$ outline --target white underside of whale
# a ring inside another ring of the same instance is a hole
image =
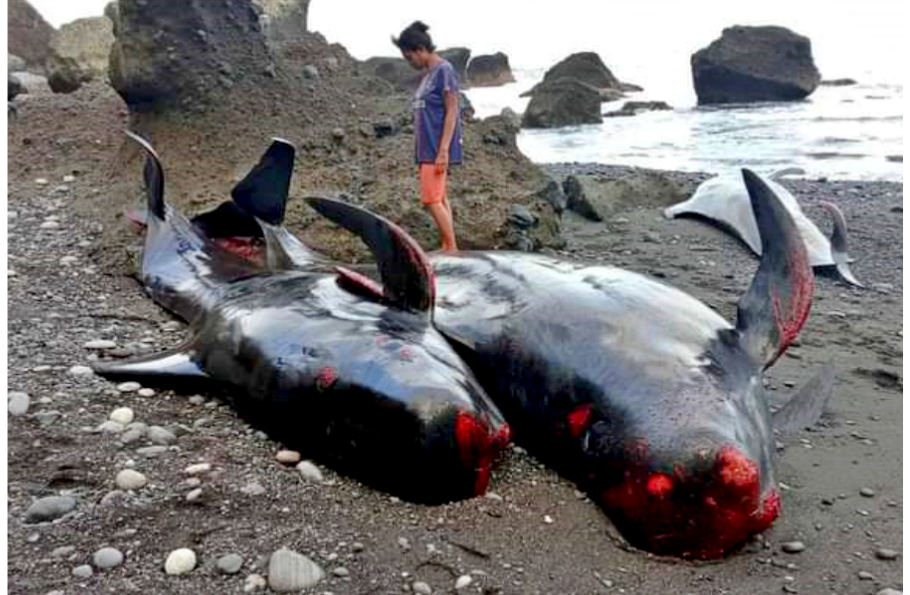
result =
[[[663,213],[668,219],[685,214],[695,214],[721,223],[736,235],[759,257],[762,253],[761,241],[747,190],[740,174],[720,174],[703,182],[689,199],[666,208]],[[793,194],[773,179],[788,173],[802,172],[796,169],[778,171],[770,177],[761,175],[762,180],[774,191],[790,214],[806,247],[811,267],[834,266],[845,280],[854,285],[862,286],[853,276],[847,264],[850,260],[845,251],[841,254],[832,248],[832,243],[803,212]],[[834,218],[841,217],[841,232],[846,243],[846,231],[840,212],[835,213],[836,206],[825,205]]]

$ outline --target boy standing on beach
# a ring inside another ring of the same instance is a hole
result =
[[[415,123],[415,158],[418,165],[418,175],[422,202],[426,207],[439,229],[443,251],[457,251],[452,211],[446,192],[449,165],[462,163],[461,123],[459,116],[459,87],[456,73],[452,65],[436,53],[434,45],[427,31],[429,27],[420,21],[415,21],[392,40],[412,67],[425,72],[413,100]]]

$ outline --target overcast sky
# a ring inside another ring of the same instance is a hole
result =
[[[514,66],[548,66],[574,51],[593,49],[599,52],[608,65],[625,61],[628,69],[651,60],[685,57],[718,37],[724,27],[732,25],[782,25],[811,38],[816,59],[824,74],[845,63],[887,62],[903,69],[905,12],[902,0],[862,0],[849,3],[826,0],[638,0],[619,2],[584,0],[533,1],[505,0],[463,0],[444,2],[421,0],[312,0],[310,7],[309,27],[324,34],[331,41],[341,43],[357,58],[396,53],[388,38],[417,18],[431,25],[430,32],[439,47],[461,45],[469,47],[474,54],[506,51]],[[107,0],[30,0],[54,27],[78,17],[101,15]],[[635,73],[618,73],[633,78]]]

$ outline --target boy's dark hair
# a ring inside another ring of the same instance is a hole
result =
[[[428,33],[429,26],[420,21],[415,21],[401,32],[398,38],[392,36],[392,42],[402,51],[415,51],[422,48],[432,52],[436,49]]]

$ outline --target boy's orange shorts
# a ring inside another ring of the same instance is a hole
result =
[[[419,166],[419,181],[422,204],[427,205],[442,203],[446,197],[447,169],[443,169],[442,172],[438,172],[435,163],[421,163]]]

